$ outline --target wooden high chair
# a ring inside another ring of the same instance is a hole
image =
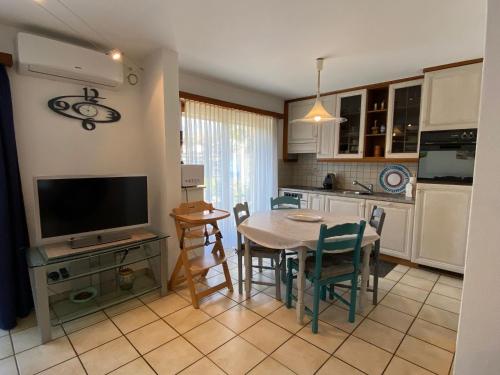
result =
[[[222,242],[222,236],[216,221],[229,217],[229,212],[223,210],[215,209],[212,204],[201,201],[180,204],[171,214],[175,221],[177,234],[180,246],[180,253],[168,285],[171,290],[177,285],[186,281],[190,290],[193,307],[198,308],[200,299],[226,287],[232,292],[233,288]],[[205,276],[210,268],[222,265],[225,281],[208,289],[197,292],[193,278],[199,275]],[[183,269],[183,275],[179,274]]]

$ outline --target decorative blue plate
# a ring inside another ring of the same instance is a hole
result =
[[[411,175],[408,169],[403,165],[399,164],[395,164],[386,166],[381,172],[379,176],[379,182],[383,189],[387,192],[397,194],[404,192],[406,185],[409,181]]]

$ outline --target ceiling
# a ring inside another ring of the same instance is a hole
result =
[[[0,22],[51,35],[79,40],[107,48],[119,48],[130,58],[137,61],[156,48],[165,47],[178,51],[181,70],[286,98],[290,98],[314,94],[315,88],[315,57],[326,57],[322,78],[322,92],[420,74],[423,67],[480,57],[483,53],[487,0],[260,0],[69,0],[0,0]]]

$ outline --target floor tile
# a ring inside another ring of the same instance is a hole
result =
[[[298,374],[312,374],[320,368],[326,361],[329,357],[329,354],[321,350],[298,337],[293,337],[275,351],[271,356],[273,358],[281,363],[293,371]]]
[[[418,366],[396,356],[395,355],[391,361],[384,374],[385,375],[432,375],[432,373]]]
[[[215,317],[215,319],[233,331],[239,333],[245,330],[259,321],[262,317],[254,312],[248,309],[241,305],[237,305],[219,315]]]
[[[182,337],[179,337],[163,345],[144,356],[145,359],[159,375],[168,375],[177,373],[186,368],[203,357],[203,355],[192,345]]]
[[[454,331],[431,323],[420,319],[416,319],[409,331],[408,334],[419,339],[440,347],[449,351],[455,352],[457,333]]]
[[[368,318],[376,321],[383,324],[402,332],[406,332],[412,324],[414,317],[391,308],[386,307],[382,305],[378,305],[369,315]]]
[[[240,334],[240,336],[264,352],[270,354],[293,335],[290,332],[272,323],[267,320],[263,319],[244,332]]]
[[[142,355],[170,341],[179,336],[177,332],[161,319],[157,321],[149,324],[136,330],[131,332],[126,335],[132,344]]]
[[[463,279],[454,277],[447,276],[445,275],[441,275],[438,280],[438,283],[448,285],[453,287],[462,288],[463,286]]]
[[[1,337],[5,336],[9,334],[9,331],[7,330],[0,329],[0,337]]]
[[[427,297],[429,294],[429,292],[425,290],[410,286],[402,283],[399,283],[395,285],[391,291],[391,293],[408,298],[421,302],[424,302]]]
[[[147,324],[159,319],[159,317],[154,313],[146,306],[140,307],[115,316],[112,319],[113,321],[124,334],[141,327]]]
[[[191,306],[188,306],[164,318],[167,323],[180,333],[183,334],[186,332],[210,319],[209,315],[199,309],[196,309]]]
[[[89,375],[95,375],[106,374],[139,357],[139,355],[130,343],[122,336],[121,337],[80,355],[80,358],[86,370]]]
[[[36,346],[41,345],[41,338],[38,326],[37,326],[17,332],[11,335],[14,348],[14,351],[17,353],[32,348]],[[51,332],[53,340],[64,336],[64,332],[61,326],[59,325],[51,328]]]
[[[303,319],[303,324],[298,323],[297,318],[296,311],[295,307],[291,308],[287,308],[286,306],[282,306],[282,307],[269,315],[266,318],[285,329],[293,333],[299,331],[306,324],[311,320],[309,316],[305,315]]]
[[[217,321],[213,319],[204,323],[184,334],[184,337],[200,351],[206,355],[234,337],[235,333],[230,330]]]
[[[191,304],[176,293],[171,293],[171,294],[156,300],[148,304],[148,307],[161,317],[163,317],[179,310]]]
[[[295,373],[277,361],[270,357],[268,357],[259,364],[248,373],[250,375],[266,375],[270,374],[277,375],[292,375]]]
[[[239,337],[236,337],[231,340],[213,352],[209,354],[209,358],[227,373],[232,374],[243,374],[247,372],[264,359],[266,355],[254,346]]]
[[[325,323],[321,321],[318,321],[318,333],[314,334],[311,328],[311,323],[310,323],[298,332],[297,335],[298,336],[322,349],[332,354],[342,343],[348,336],[348,334],[341,330],[329,324]]]
[[[418,318],[425,320],[452,330],[457,331],[458,329],[458,325],[459,315],[448,311],[444,310],[428,305],[424,305],[419,313]]]
[[[19,368],[21,375],[29,375],[34,374],[74,357],[76,354],[71,346],[67,337],[62,337],[47,343],[22,352],[16,355]]]
[[[11,331],[11,333],[14,333],[19,332],[26,329],[34,327],[37,325],[36,315],[35,315],[34,311],[24,318],[18,318],[16,327],[14,327]]]
[[[411,299],[399,296],[395,294],[390,293],[381,300],[380,304],[394,309],[412,316],[416,316],[418,313],[422,305],[422,303]]]
[[[369,319],[365,319],[356,329],[353,333],[353,335],[389,352],[394,353],[402,340],[404,336],[404,333]]]
[[[234,286],[234,291],[230,292],[227,288],[219,291],[217,292],[239,303],[244,301],[248,299],[248,295],[244,292],[240,295],[237,288],[237,285]],[[251,287],[251,291],[250,295],[253,296],[259,293],[259,291]]]
[[[157,289],[142,295],[137,298],[144,304],[148,304],[156,300],[161,298],[161,294],[160,290]]]
[[[86,375],[85,371],[82,365],[79,360],[75,357],[67,361],[55,366],[41,372],[39,375],[69,375],[67,374],[76,375]]]
[[[224,375],[225,373],[206,357],[204,357],[190,366],[179,374],[186,375],[201,375],[199,374],[208,375]]]
[[[353,336],[350,336],[342,346],[335,352],[334,356],[361,370],[370,375],[381,374],[392,357],[391,354],[375,346]]]
[[[68,334],[89,326],[108,319],[108,317],[101,311],[94,313],[72,321],[63,324],[64,329],[67,335]]]
[[[357,326],[363,318],[363,317],[357,314],[355,316],[355,320],[352,324],[348,319],[348,311],[343,309],[336,306],[331,306],[319,315],[319,319],[336,327],[346,332],[351,333]]]
[[[110,317],[112,317],[116,315],[121,314],[130,310],[134,309],[143,305],[142,301],[137,298],[135,298],[128,301],[115,305],[104,310],[105,313]]]
[[[229,298],[218,293],[216,293],[204,298],[200,302],[199,306],[201,310],[202,310],[209,315],[213,317],[220,314],[229,309],[238,303]]]
[[[393,270],[399,272],[406,273],[410,268],[410,267],[400,264],[399,264],[395,266]]]
[[[404,273],[396,271],[397,270],[393,270],[388,273],[388,274],[383,277],[385,278],[394,281],[398,281],[403,277]]]
[[[439,294],[431,293],[427,299],[426,304],[452,312],[459,315],[460,309],[460,301],[453,298],[447,297]]]
[[[401,283],[415,287],[421,289],[428,291],[432,289],[434,285],[434,281],[432,281],[414,276],[408,275],[411,270],[401,278],[400,283]]]
[[[0,359],[2,359],[13,355],[14,354],[13,347],[11,342],[11,338],[7,335],[0,338]]]
[[[272,297],[271,297],[264,293],[259,293],[246,300],[242,304],[253,311],[262,316],[268,315],[279,308],[279,307],[283,306],[283,303],[279,301]]]
[[[378,285],[379,289],[383,289],[389,291],[396,283],[397,282],[384,278],[379,278],[379,282]],[[374,280],[370,279],[370,285],[373,285],[373,281]]]
[[[135,360],[111,372],[110,375],[155,375],[155,373],[142,357]]]
[[[89,350],[120,337],[121,333],[112,322],[110,319],[104,321],[78,331],[73,333],[68,336],[74,348],[79,355]]]
[[[432,292],[452,298],[456,299],[461,300],[462,293],[462,289],[450,286],[449,286],[445,284],[436,283],[436,284],[433,289]]]
[[[398,356],[424,368],[441,375],[447,375],[450,369],[451,363],[453,358],[453,354],[445,350],[417,339],[406,335],[396,354]]]
[[[439,273],[426,270],[422,268],[410,268],[407,273],[408,275],[428,280],[434,282],[440,277]]]
[[[18,375],[15,359],[13,356],[0,360],[0,374],[5,375]]]
[[[319,375],[363,375],[362,372],[349,365],[335,357],[331,357],[320,369],[316,374]]]

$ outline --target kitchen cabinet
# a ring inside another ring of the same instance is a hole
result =
[[[351,216],[355,216],[364,217],[365,205],[365,200],[363,199],[345,197],[331,196],[327,195],[325,199],[325,211],[340,215]]]
[[[317,149],[316,151],[317,155],[317,159],[330,159],[334,157],[335,122],[334,121],[317,124],[318,128]],[[331,95],[322,97],[322,102],[325,107],[331,114],[335,114],[336,102],[336,95]]]
[[[415,216],[412,251],[412,262],[456,272],[463,273],[464,269],[472,186],[429,184],[417,184]]]
[[[321,194],[315,194],[309,193],[308,196],[308,203],[307,208],[314,210],[324,211],[325,209],[325,195]]]
[[[385,155],[386,158],[418,158],[418,153],[419,129],[420,117],[421,92],[423,80],[421,79],[389,85],[388,110]]]
[[[425,73],[424,78],[422,101],[421,122],[421,131],[438,130],[447,130],[477,127],[479,111],[482,73],[482,63],[477,63],[457,67],[432,71]]]
[[[382,201],[367,200],[365,215],[367,222],[370,218],[374,207],[376,206],[383,209],[386,214],[381,236],[381,243],[380,252],[387,255],[409,260],[411,259],[413,226],[414,216],[414,206],[410,204]]]
[[[364,151],[365,124],[366,110],[366,102],[367,90],[363,89],[339,94],[337,94],[336,109],[336,117],[342,117],[347,119],[346,123],[335,123],[334,158],[362,158]]]

